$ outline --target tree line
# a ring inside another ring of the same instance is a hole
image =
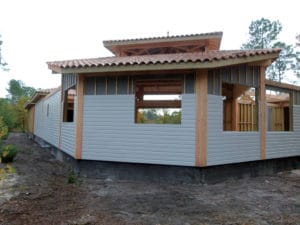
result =
[[[6,98],[0,98],[0,127],[7,127],[8,130],[13,131],[11,130],[18,131],[24,131],[24,123],[27,113],[24,107],[25,104],[33,94],[36,90],[32,87],[27,87],[22,81],[13,79],[9,81],[7,90],[8,94]]]

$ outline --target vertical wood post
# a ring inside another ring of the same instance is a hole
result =
[[[232,130],[235,131],[239,131],[239,111],[238,98],[240,94],[240,91],[237,85],[234,85],[233,87],[233,91],[232,108]]]
[[[195,138],[195,166],[199,167],[203,167],[207,165],[207,91],[208,93],[207,86],[207,70],[201,70],[196,73],[195,87],[196,105],[196,124],[195,129],[196,127],[195,133],[196,137]]]
[[[75,154],[75,158],[77,159],[81,159],[82,153],[82,134],[83,108],[83,104],[84,86],[84,78],[82,75],[78,75],[77,90],[77,105],[76,122],[75,141],[76,139]]]
[[[265,83],[265,72],[266,68],[263,66],[261,66],[260,69],[260,79],[259,94],[260,102],[259,100],[259,105],[260,113],[259,111],[260,137],[260,159],[262,160],[266,159],[266,102]]]
[[[32,131],[31,131],[33,135],[34,133],[35,119],[35,106],[33,106],[32,109]]]

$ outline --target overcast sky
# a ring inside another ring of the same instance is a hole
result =
[[[107,56],[112,55],[102,45],[102,40],[137,38],[143,37],[166,36],[167,32],[173,35],[190,34],[219,31],[223,31],[223,37],[221,49],[238,49],[247,39],[248,27],[252,21],[263,17],[273,20],[279,20],[283,26],[283,30],[280,36],[281,40],[291,44],[295,44],[295,35],[300,33],[299,23],[300,19],[299,8],[295,0],[275,1],[260,0],[238,1],[229,0],[223,1],[211,0],[207,1],[193,0],[153,0],[149,1],[135,0],[25,0],[0,0],[0,32],[3,41],[2,54],[5,60],[9,64],[10,72],[0,71],[0,97],[5,97],[7,84],[10,79],[22,80],[28,86],[32,86],[36,88],[50,88],[59,86],[60,75],[51,73],[46,66],[46,61]]]

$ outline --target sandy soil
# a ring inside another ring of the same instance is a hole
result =
[[[7,142],[17,145],[20,151],[13,165],[17,173],[11,174],[0,180],[0,225],[17,224],[23,225],[30,224],[62,224],[85,225],[100,224],[113,225],[117,224],[186,225],[199,224],[250,225],[254,224],[267,225],[288,224],[293,225],[300,224],[300,170],[282,173],[272,176],[231,180],[213,185],[201,185],[181,184],[177,185],[141,182],[104,180],[98,179],[75,178],[77,184],[69,184],[68,179],[71,173],[69,168],[53,158],[49,152],[26,138],[24,134],[14,133],[9,136]]]

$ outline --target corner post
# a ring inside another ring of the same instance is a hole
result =
[[[84,78],[82,75],[78,74],[77,83],[77,102],[76,125],[76,131],[75,135],[76,139],[75,154],[75,159],[81,159],[82,155],[82,131],[83,113],[83,104],[84,86]]]
[[[265,83],[265,73],[266,67],[264,66],[260,66],[260,75],[259,98],[260,98],[259,105],[259,114],[260,142],[260,159],[262,160],[266,159],[266,102]]]
[[[205,167],[207,164],[207,97],[208,89],[207,85],[208,75],[208,71],[206,70],[200,70],[196,72],[195,86],[196,108],[196,117],[195,136],[196,134],[195,141],[195,166],[198,167]]]

